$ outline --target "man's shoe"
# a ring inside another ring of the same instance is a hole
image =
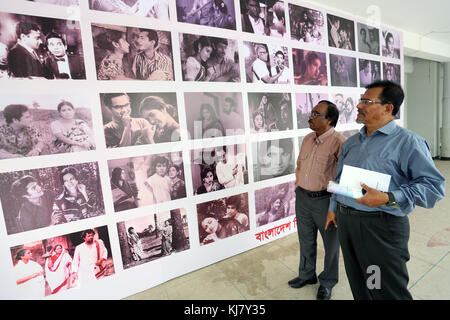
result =
[[[327,288],[322,286],[320,286],[318,290],[317,296],[317,300],[330,300],[331,296],[332,289],[331,288]]]
[[[317,283],[317,277],[316,277],[309,279],[301,279],[297,277],[289,281],[288,282],[289,286],[293,288],[301,288],[309,284],[313,284]]]

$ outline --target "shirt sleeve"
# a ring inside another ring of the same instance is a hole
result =
[[[431,208],[441,199],[445,196],[445,179],[437,169],[433,161],[428,145],[425,140],[415,137],[410,143],[404,145],[400,164],[402,170],[409,180],[409,182],[401,185],[399,189],[391,191],[400,207],[401,212],[411,212],[416,205],[426,208]]]
[[[336,173],[334,181],[337,183],[339,183],[343,167],[343,159],[346,152],[345,149],[345,144],[343,144],[341,150],[336,169]],[[332,194],[330,198],[330,202],[328,211],[332,211],[332,212],[336,213],[337,209],[337,207],[336,194]]]

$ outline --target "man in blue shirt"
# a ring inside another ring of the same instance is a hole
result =
[[[388,192],[382,192],[362,184],[364,196],[358,199],[350,198],[335,194],[331,197],[325,228],[339,226],[338,231],[347,275],[354,299],[360,300],[385,299],[413,299],[407,288],[409,279],[406,263],[409,259],[408,243],[410,229],[407,215],[414,209],[415,205],[431,209],[445,194],[445,179],[435,167],[426,141],[418,135],[396,124],[394,119],[404,99],[404,94],[401,86],[389,81],[378,81],[368,86],[357,107],[358,111],[357,122],[365,124],[359,133],[349,138],[344,144],[338,163],[335,181],[339,182],[344,164],[391,175],[391,179]]]

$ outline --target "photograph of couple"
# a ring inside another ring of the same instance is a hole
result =
[[[8,235],[12,234],[85,219],[106,214],[105,213],[99,170],[96,162],[71,165],[3,173],[0,174],[0,197]]]
[[[80,26],[78,21],[73,21],[0,12],[0,79],[18,78],[27,79],[72,79],[77,80],[86,78]]]
[[[14,95],[2,95],[0,107],[0,159],[24,157],[94,150],[96,145],[93,133],[92,115],[90,106],[85,96],[73,94],[59,95],[36,95],[24,94],[20,96]]]
[[[98,80],[140,80],[163,81],[174,81],[171,35],[169,31],[163,31],[133,27],[97,24],[93,23],[92,28],[95,62]]]
[[[246,193],[236,195],[207,202],[198,204],[197,209],[200,245],[204,245],[212,243],[235,235],[249,230],[250,226],[249,216],[248,197],[248,193]]]
[[[156,213],[146,216],[117,223],[118,232],[124,270],[139,265],[179,252],[190,249],[189,234],[186,211],[185,209],[175,209],[173,210]]]

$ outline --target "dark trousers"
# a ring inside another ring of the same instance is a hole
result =
[[[338,204],[337,217],[339,239],[343,255],[346,273],[355,300],[411,300],[412,296],[407,289],[409,278],[406,263],[409,259],[408,243],[410,231],[408,217],[398,217],[381,211],[375,214],[366,213],[349,208],[343,208]]]
[[[318,277],[320,284],[325,287],[331,288],[338,282],[339,248],[338,234],[335,227],[331,226],[325,231],[325,223],[330,199],[329,195],[313,198],[309,197],[301,188],[296,188],[296,212],[297,228],[300,245],[299,279],[310,279],[316,276],[317,240],[317,230],[321,234],[323,241],[325,253],[324,270]]]

